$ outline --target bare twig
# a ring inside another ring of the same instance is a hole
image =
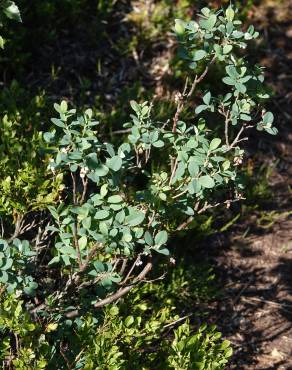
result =
[[[229,147],[229,149],[231,149],[235,147],[239,142],[246,141],[248,140],[248,137],[241,138],[242,133],[246,130],[253,127],[252,125],[247,125],[249,126],[243,125],[242,126],[237,135]]]
[[[4,218],[0,217],[1,223],[1,238],[5,237],[4,236],[4,228],[3,219]]]
[[[15,224],[15,229],[13,234],[9,239],[8,241],[10,242],[14,239],[18,237],[22,232],[23,222],[24,216],[22,215],[17,215],[16,221]]]
[[[194,315],[194,313],[191,313],[186,315],[182,317],[181,317],[178,319],[170,323],[163,326],[163,330],[164,329],[174,326],[179,323]]]
[[[73,189],[73,202],[75,206],[77,203],[77,196],[76,192],[77,188],[76,183],[76,177],[75,173],[73,173],[71,172],[72,183],[73,187],[72,185]]]
[[[173,119],[173,123],[172,132],[176,133],[177,124],[179,120],[179,117],[182,111],[183,110],[187,99],[189,99],[193,93],[199,83],[204,79],[208,72],[211,65],[215,62],[216,58],[215,54],[210,62],[206,67],[202,74],[199,76],[196,75],[189,92],[187,94],[188,78],[186,81],[184,89],[182,94],[178,93],[176,96],[177,104],[177,108]]]
[[[123,258],[122,263],[122,265],[120,269],[119,274],[120,276],[123,275],[124,272],[126,268],[128,260],[127,258]]]
[[[80,202],[80,204],[83,204],[84,202],[87,191],[88,183],[88,179],[87,177],[85,178],[82,177],[83,191]]]
[[[129,129],[124,129],[118,130],[111,132],[112,135],[116,135],[129,133],[131,132],[131,128],[127,128]]]
[[[216,208],[225,204],[227,206],[228,206],[232,203],[238,202],[239,201],[244,199],[246,199],[242,197],[240,198],[239,198],[231,200],[226,200],[223,202],[219,202],[214,204],[210,204],[206,202],[204,204],[202,208],[196,210],[198,214],[200,214],[211,208]],[[194,216],[190,216],[187,220],[182,223],[177,227],[176,231],[180,231],[185,229],[194,219]]]
[[[176,171],[178,162],[178,156],[173,164],[171,164],[172,167],[171,172],[172,170],[169,182],[169,186],[170,186]]]
[[[76,219],[75,219],[74,223],[73,232],[73,238],[74,246],[76,250],[77,255],[77,259],[79,264],[80,271],[82,267],[82,265],[81,253],[80,248],[77,233],[78,227],[78,223]]]
[[[151,271],[152,267],[152,262],[148,262],[140,274],[135,278],[131,284],[121,289],[115,293],[104,299],[96,303],[95,303],[94,307],[96,308],[100,308],[106,305],[114,302],[129,292],[135,285],[143,280],[147,274]]]
[[[190,98],[194,91],[197,85],[204,79],[208,72],[211,65],[215,62],[216,58],[216,56],[214,55],[210,62],[206,67],[202,74],[198,77],[196,75],[196,77],[187,96],[187,98]]]
[[[82,273],[88,266],[91,260],[94,256],[97,250],[100,246],[100,244],[97,244],[93,246],[93,247],[88,254],[84,262],[83,262],[81,267],[80,268],[79,273]]]
[[[137,263],[139,263],[141,259],[141,258],[140,254],[139,254],[132,265],[124,280],[119,284],[121,285],[125,285],[132,273],[134,269],[137,265]]]

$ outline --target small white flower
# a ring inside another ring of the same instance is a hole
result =
[[[143,264],[143,263],[140,259],[136,262],[136,266],[139,266]]]
[[[81,178],[85,178],[86,174],[89,173],[89,168],[87,167],[82,167],[80,171],[80,176]]]
[[[176,262],[175,258],[171,257],[169,261],[171,264],[175,265],[176,263]]]
[[[243,161],[242,160],[240,157],[235,157],[234,160],[234,165],[237,166],[241,165]]]

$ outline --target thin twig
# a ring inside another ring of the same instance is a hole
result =
[[[71,172],[72,183],[73,187],[73,202],[75,206],[77,204],[77,200],[76,189],[77,188],[76,183],[76,178],[75,173],[73,173]]]
[[[194,313],[190,313],[190,314],[184,316],[170,323],[163,326],[163,329],[167,329],[166,328],[174,326],[179,323],[194,315]]]
[[[132,265],[127,275],[124,280],[119,284],[121,285],[125,285],[134,269],[139,261],[141,260],[141,258],[140,254],[139,254]]]
[[[87,178],[82,178],[83,190],[82,196],[81,197],[80,204],[83,204],[85,200],[85,197],[87,192],[88,182],[88,178],[86,177]]]
[[[246,199],[242,197],[240,198],[239,198],[231,200],[226,200],[223,202],[212,204],[207,204],[209,203],[205,202],[202,208],[198,210],[196,210],[199,215],[209,209],[218,207],[223,205],[226,204],[226,206],[244,199]],[[185,229],[194,219],[194,216],[190,216],[189,218],[177,227],[176,231],[180,231]]]
[[[202,74],[198,77],[197,74],[192,84],[190,91],[186,93],[188,82],[188,78],[186,81],[185,86],[183,92],[183,94],[179,93],[176,95],[177,103],[177,107],[176,112],[173,119],[173,123],[172,132],[176,133],[177,124],[179,120],[179,117],[183,109],[186,102],[191,96],[196,88],[197,85],[204,79],[208,72],[211,65],[215,62],[216,58],[215,54],[210,62],[206,67]]]
[[[151,271],[152,267],[152,262],[148,262],[140,274],[135,278],[131,284],[121,289],[115,293],[104,299],[96,303],[95,303],[94,307],[96,308],[100,308],[106,305],[114,302],[129,292],[135,285],[143,280],[147,274]]]
[[[178,161],[178,157],[177,157],[173,165],[171,175],[169,182],[169,186],[171,185],[173,178],[175,174],[175,172],[177,168]]]

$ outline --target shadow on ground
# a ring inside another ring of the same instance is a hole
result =
[[[264,34],[263,44],[259,49],[262,64],[267,67],[267,79],[275,94],[270,107],[274,112],[279,130],[279,135],[274,138],[260,135],[254,138],[249,145],[250,156],[255,157],[254,171],[264,164],[271,171],[268,179],[270,195],[268,199],[246,199],[253,211],[242,215],[242,221],[229,232],[208,244],[208,256],[217,267],[217,273],[221,278],[224,285],[222,296],[213,307],[214,319],[222,333],[233,343],[234,353],[230,369],[243,370],[292,370],[292,199],[291,195],[292,179],[292,74],[292,1],[273,1],[265,0],[249,14]],[[259,207],[251,207],[258,203]]]

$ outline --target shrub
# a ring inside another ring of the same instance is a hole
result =
[[[51,119],[55,127],[40,136],[37,145],[42,145],[48,165],[47,179],[53,178],[53,185],[43,182],[29,165],[19,176],[28,176],[27,194],[36,188],[45,199],[44,203],[50,213],[39,214],[41,220],[37,227],[33,217],[16,217],[15,230],[9,238],[3,229],[3,238],[0,242],[0,279],[3,289],[3,320],[0,325],[4,338],[1,356],[6,365],[13,363],[16,368],[42,368],[61,358],[65,368],[101,368],[116,369],[131,368],[132,364],[141,364],[140,351],[160,338],[170,317],[170,309],[166,308],[144,323],[141,315],[132,315],[122,319],[116,306],[104,307],[119,301],[134,288],[157,277],[161,264],[167,270],[174,261],[171,255],[170,238],[183,230],[191,228],[199,214],[220,206],[230,207],[233,202],[243,199],[243,189],[238,172],[244,156],[244,143],[248,138],[249,129],[256,128],[276,135],[272,113],[264,110],[261,103],[268,97],[263,84],[264,79],[261,67],[248,65],[242,53],[248,41],[259,37],[252,25],[244,32],[233,8],[229,6],[226,10],[214,11],[204,7],[198,15],[198,21],[187,22],[177,19],[174,28],[179,44],[178,53],[189,72],[182,91],[175,94],[176,112],[163,123],[155,118],[155,108],[152,102],[130,102],[132,113],[124,127],[127,134],[109,144],[101,129],[101,123],[95,120],[91,108],[79,113],[64,101],[54,105],[57,117]],[[193,335],[187,321],[174,331],[174,339],[167,338],[157,349],[159,355],[149,354],[150,368],[158,362],[158,367],[172,369],[222,369],[231,353],[228,342],[218,342],[220,335],[212,328],[202,327]],[[219,77],[219,93],[213,88],[199,93],[198,87],[214,67]],[[30,242],[18,238],[26,231],[35,232]],[[11,339],[7,332],[14,332],[15,344],[8,349]],[[6,1],[6,5],[16,10],[14,2]],[[11,212],[8,206],[2,206],[4,214]],[[0,185],[4,189],[9,186],[6,179]],[[196,93],[199,104],[195,104],[192,97]],[[23,327],[15,326],[17,320],[24,323]],[[57,339],[52,338],[51,332],[57,332]],[[58,204],[48,206],[53,200]],[[18,336],[23,338],[20,346]],[[24,188],[20,180],[19,189]],[[24,212],[31,209],[27,205]]]
[[[68,278],[65,283],[66,290],[80,286],[100,286],[102,293],[93,298],[95,307],[100,307],[119,298],[128,292],[132,286],[143,280],[152,268],[158,254],[168,256],[169,252],[166,246],[169,236],[189,226],[197,215],[211,208],[221,205],[229,206],[231,202],[242,199],[242,186],[237,175],[244,153],[241,144],[248,139],[246,132],[253,127],[275,134],[276,130],[272,125],[274,116],[261,108],[261,101],[267,97],[263,87],[263,76],[261,67],[249,67],[244,58],[236,58],[237,49],[245,49],[247,41],[256,38],[258,34],[251,25],[245,33],[239,29],[241,22],[235,19],[235,12],[231,6],[225,11],[214,12],[207,8],[203,8],[198,22],[192,21],[187,23],[176,19],[175,28],[180,44],[179,53],[192,70],[182,93],[176,93],[177,110],[173,118],[165,122],[157,122],[152,113],[152,103],[131,101],[131,120],[124,125],[130,133],[118,147],[103,141],[98,134],[100,123],[94,120],[90,108],[82,114],[77,114],[75,109],[69,109],[65,101],[54,105],[59,117],[51,119],[57,129],[43,134],[53,156],[48,167],[56,174],[61,173],[72,181],[67,199],[57,207],[49,207],[56,224],[48,228],[58,236],[49,265],[58,264]],[[188,109],[187,101],[216,62],[224,70],[222,90],[226,93],[217,95],[212,91],[207,91],[203,94],[202,103],[195,108],[196,118],[187,123],[180,119],[184,109]],[[222,116],[222,140],[207,129],[207,120],[217,119],[219,124]],[[102,299],[102,294],[115,290],[109,297]],[[129,268],[126,261],[135,260]],[[230,199],[227,193],[234,193]]]

